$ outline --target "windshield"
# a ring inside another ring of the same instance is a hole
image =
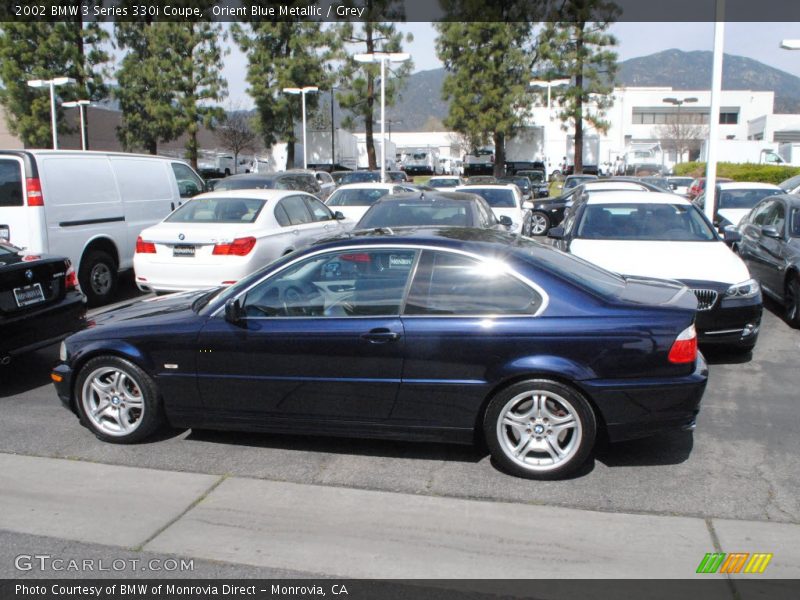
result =
[[[389,189],[373,189],[365,188],[363,189],[340,189],[335,191],[327,201],[327,206],[338,206],[342,207],[351,206],[370,206],[378,200],[389,193]]]
[[[476,194],[484,198],[489,205],[493,208],[517,208],[513,190],[507,189],[471,188],[467,190],[460,190],[467,192]]]
[[[194,223],[253,223],[257,218],[267,200],[248,198],[225,198],[198,198],[192,199],[185,203],[166,218],[165,222]]]
[[[13,255],[18,253],[19,249],[9,244],[4,242],[0,242],[0,255]]]
[[[722,190],[719,196],[717,209],[750,209],[763,199],[769,196],[777,194],[779,190],[769,189],[745,189],[741,190]]]
[[[340,184],[358,183],[379,182],[380,180],[380,173],[376,172],[351,172],[343,175],[339,180]]]
[[[429,180],[428,185],[433,188],[452,187],[456,187],[460,185],[460,181],[456,178],[450,179],[433,179]]]
[[[624,204],[591,204],[586,207],[577,230],[576,237],[584,239],[672,241],[716,241],[716,236],[698,209],[694,206],[682,204],[628,203]]]
[[[219,180],[214,187],[214,191],[223,191],[249,189],[275,189],[275,180],[270,178],[254,177],[245,177],[243,178],[227,178]]]
[[[356,226],[356,229],[371,229],[383,227],[423,226],[460,226],[467,227],[474,226],[469,202],[406,202],[388,201],[377,204],[368,210]]]

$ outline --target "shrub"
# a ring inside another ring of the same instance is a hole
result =
[[[796,167],[767,165],[751,163],[732,163],[720,162],[717,166],[717,176],[731,179],[735,181],[768,183],[777,184],[800,173],[800,168]],[[675,174],[696,177],[705,177],[706,164],[702,162],[690,162],[675,165],[674,170]]]

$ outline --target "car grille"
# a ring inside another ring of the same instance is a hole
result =
[[[712,309],[716,302],[718,297],[718,292],[711,289],[692,289],[698,301],[698,311],[706,311]]]

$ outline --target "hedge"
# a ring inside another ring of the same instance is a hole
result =
[[[749,163],[733,163],[719,162],[717,166],[717,176],[743,182],[756,182],[777,184],[789,178],[800,174],[800,167],[779,166]],[[674,175],[697,177],[705,177],[706,164],[702,162],[690,162],[674,165]]]

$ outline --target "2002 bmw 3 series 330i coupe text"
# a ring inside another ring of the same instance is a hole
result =
[[[143,440],[165,422],[180,427],[289,432],[472,443],[482,435],[498,465],[512,474],[531,478],[556,478],[575,470],[588,458],[600,428],[612,441],[645,436],[670,428],[693,428],[707,378],[707,366],[698,351],[694,325],[696,298],[687,287],[671,282],[619,277],[550,247],[503,232],[454,228],[366,232],[324,241],[280,259],[229,288],[177,294],[149,300],[97,317],[93,326],[66,339],[53,374],[60,399],[103,441],[127,443]]]

